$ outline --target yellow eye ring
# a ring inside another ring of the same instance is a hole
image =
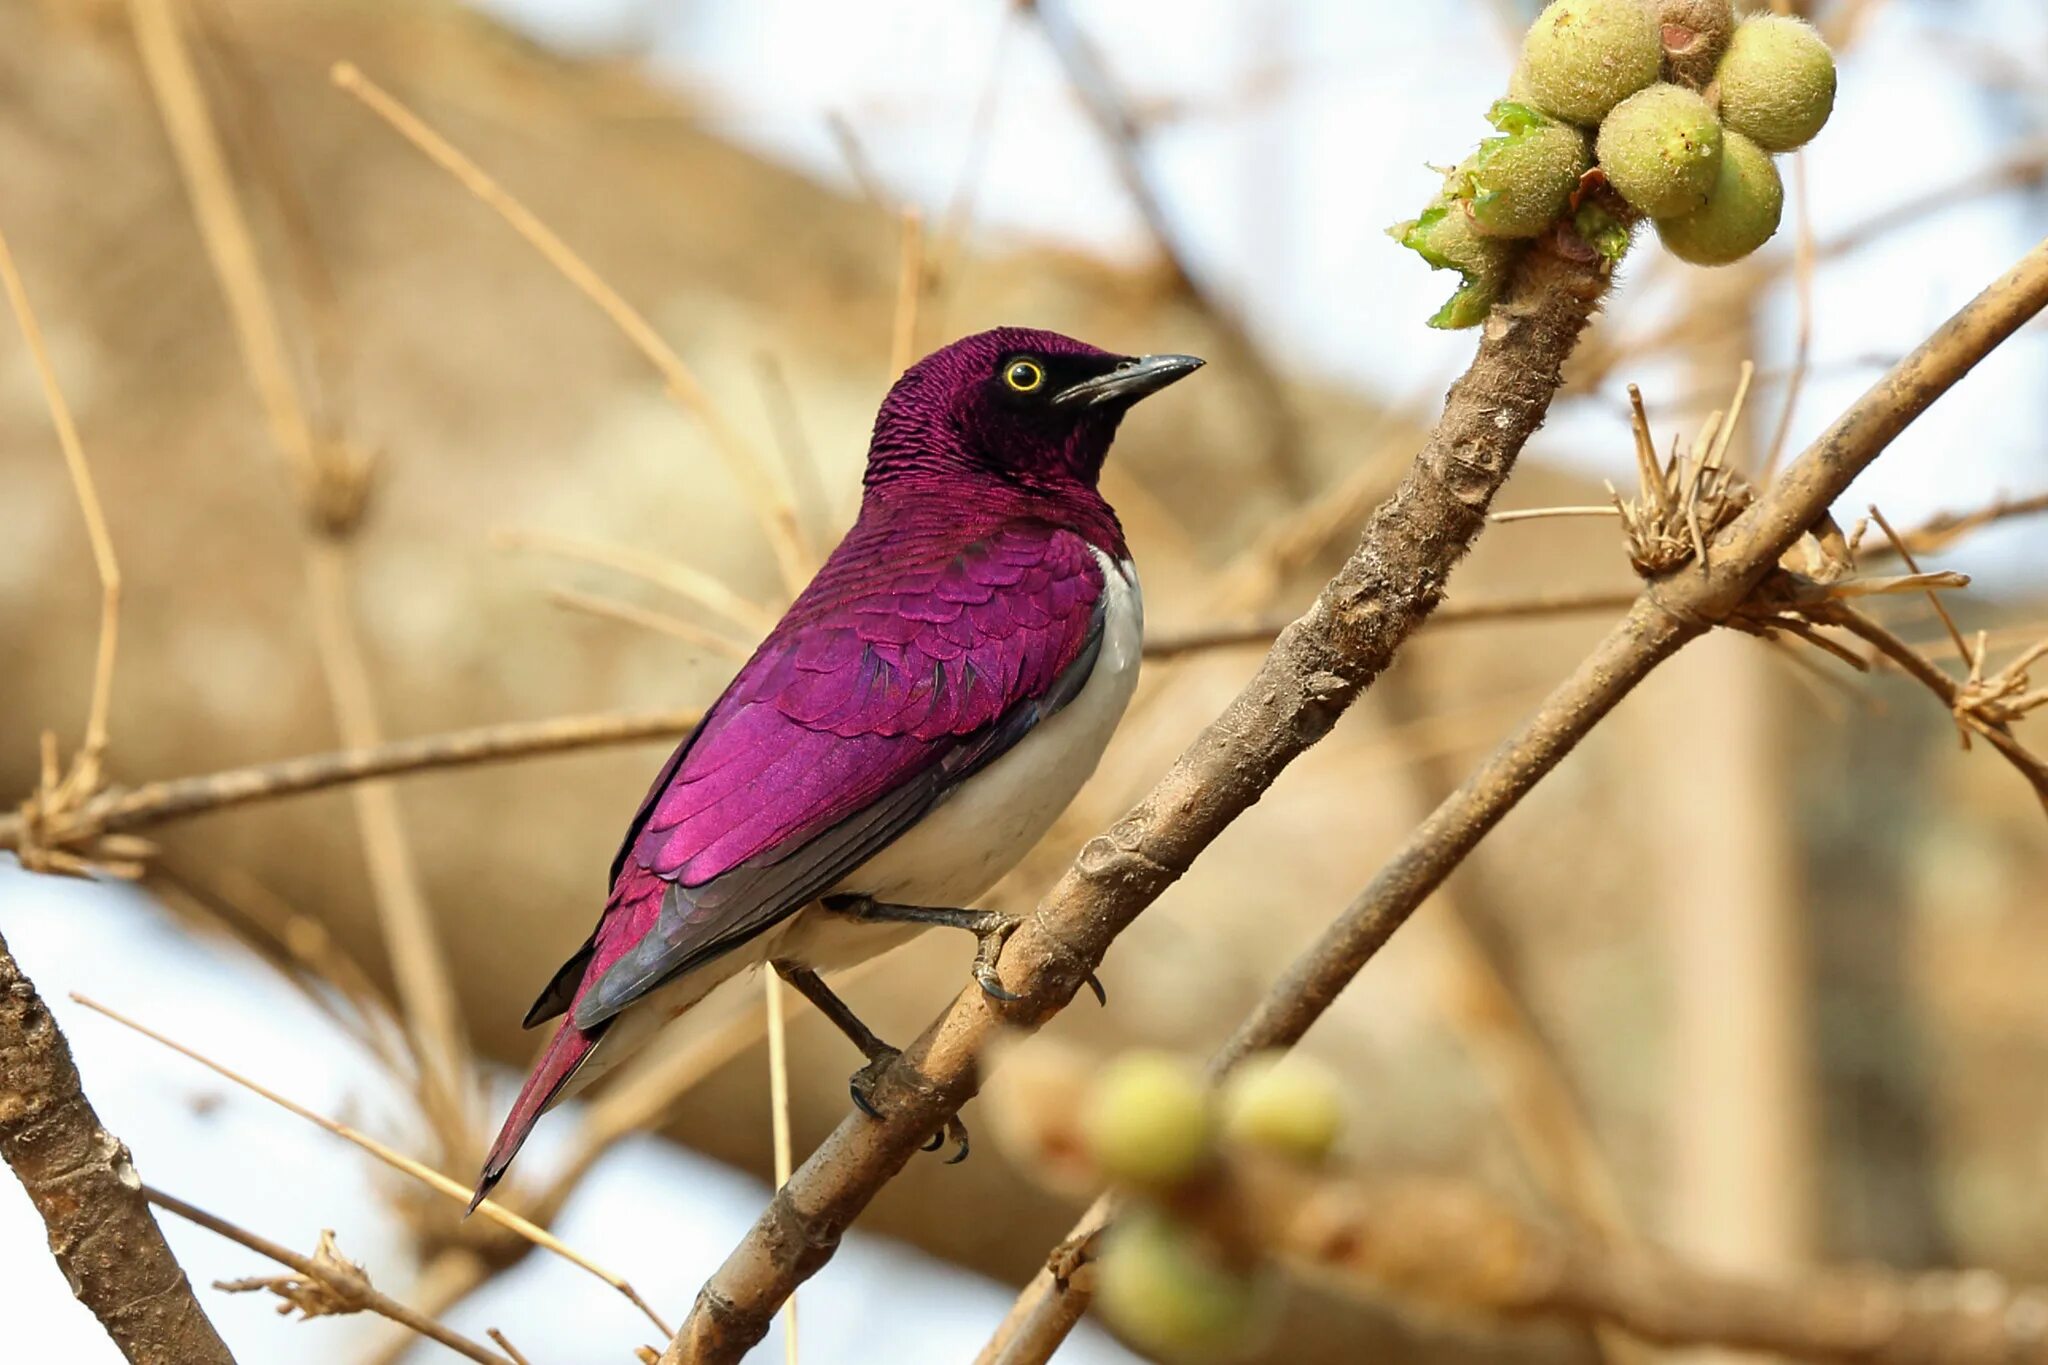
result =
[[[1046,377],[1044,368],[1033,360],[1019,359],[1008,364],[1003,371],[1003,380],[1007,387],[1018,393],[1033,393],[1044,385]]]

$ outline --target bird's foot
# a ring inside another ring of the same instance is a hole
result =
[[[882,1044],[871,1056],[868,1064],[852,1075],[849,1084],[851,1097],[856,1107],[869,1117],[879,1120],[883,1117],[875,1102],[874,1093],[882,1075],[900,1055],[899,1049]],[[965,1160],[969,1153],[970,1141],[967,1127],[958,1115],[948,1118],[943,1128],[934,1134],[921,1150],[936,1151],[950,1141],[957,1149],[945,1164],[956,1164]]]

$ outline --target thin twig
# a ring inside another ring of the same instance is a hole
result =
[[[74,992],[72,1000],[176,1052],[370,1154],[378,1160],[466,1207],[471,1201],[473,1190],[436,1170],[347,1125],[320,1114],[185,1045],[97,1001]],[[641,1310],[665,1335],[671,1330],[628,1282],[572,1248],[544,1228],[487,1198],[476,1205],[475,1212],[604,1281]]]
[[[504,549],[525,549],[617,570],[680,596],[752,636],[766,633],[776,625],[777,613],[735,591],[716,576],[677,560],[620,545],[584,540],[548,531],[504,528],[492,534],[493,543]]]
[[[1957,683],[1918,650],[1864,614],[1843,603],[1835,603],[1818,613],[1819,619],[1842,628],[1866,641],[1940,698],[1961,725],[1974,721],[1973,730],[1982,736],[2027,779],[2044,805],[2048,807],[2048,763],[2031,753],[2012,734],[2006,722],[1977,717],[1969,707],[1964,684]],[[1965,661],[1981,669],[1980,656],[1963,645]],[[2014,665],[2020,670],[2036,655],[2029,653]]]
[[[346,540],[359,527],[369,489],[368,468],[337,443],[315,440],[250,231],[228,171],[215,124],[193,68],[171,0],[130,0],[130,14],[142,60],[238,340],[242,360],[264,409],[273,445],[301,473],[310,535],[306,548],[309,616],[340,739],[352,748],[372,747],[384,738],[364,647],[351,599]],[[351,787],[367,872],[418,1068],[419,1098],[446,1150],[459,1151],[468,1145],[473,1096],[467,1086],[469,1050],[447,962],[436,936],[419,869],[393,789],[374,781]]]
[[[718,453],[753,504],[787,584],[802,585],[813,561],[791,503],[769,463],[752,449],[691,371],[651,324],[535,214],[408,108],[346,61],[332,67],[333,84],[359,101],[497,214],[612,321],[661,375],[666,391],[705,426]]]
[[[1144,130],[1098,49],[1057,0],[1022,0],[1018,7],[1032,15],[1111,158],[1113,168],[1164,260],[1175,289],[1207,319],[1222,346],[1229,368],[1243,377],[1259,410],[1257,428],[1268,434],[1266,458],[1292,492],[1302,493],[1307,485],[1300,420],[1273,363],[1251,333],[1239,311],[1208,286],[1195,269],[1180,230],[1155,185],[1144,150]]]
[[[527,722],[512,722],[311,755],[202,775],[105,789],[62,823],[32,832],[19,815],[0,817],[0,850],[22,850],[31,834],[57,845],[106,833],[140,829],[202,813],[307,793],[365,780],[678,736],[693,728],[701,714],[693,709],[632,713],[605,713]]]
[[[1593,517],[1597,518],[1621,516],[1620,509],[1610,504],[1604,505],[1562,506],[1493,512],[1488,515],[1488,521],[1498,524],[1548,519]]]
[[[1782,400],[1779,418],[1760,470],[1758,482],[1767,482],[1775,472],[1784,453],[1810,367],[1815,305],[1816,248],[1809,204],[1805,153],[1796,150],[1791,156],[1795,211],[1795,294],[1797,309],[1794,361]]]
[[[414,1332],[482,1365],[516,1365],[511,1357],[495,1353],[374,1288],[360,1268],[334,1254],[328,1237],[323,1235],[322,1256],[310,1258],[146,1184],[140,1192],[152,1204],[287,1267],[324,1290],[321,1306],[325,1313],[371,1312],[387,1318]],[[270,1287],[271,1281],[217,1282],[215,1287],[231,1292]],[[288,1285],[279,1285],[279,1292],[286,1293],[286,1310],[300,1302]]]
[[[74,782],[67,784],[73,799],[82,799],[97,787],[100,769],[109,741],[108,718],[117,647],[121,577],[112,539],[69,404],[65,398],[6,236],[0,233],[0,279],[28,349],[85,524],[101,589],[100,627],[84,740],[74,762]]]
[[[555,587],[548,590],[549,600],[559,607],[669,636],[725,658],[743,660],[749,656],[749,648],[727,636],[670,614],[623,601],[564,587]]]
[[[1622,611],[1633,603],[1636,593],[1625,591],[1543,594],[1528,597],[1444,603],[1430,616],[1424,628],[1492,622],[1509,619],[1531,619]],[[1270,643],[1292,621],[1291,617],[1215,626],[1151,637],[1144,644],[1144,658],[1155,661],[1176,658],[1205,651]]]
[[[918,358],[917,337],[919,312],[925,277],[925,235],[922,212],[914,206],[907,206],[900,211],[900,241],[897,290],[893,315],[889,373],[891,378],[902,374]]]

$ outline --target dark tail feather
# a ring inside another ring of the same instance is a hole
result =
[[[604,1032],[604,1024],[587,1031],[564,1019],[542,1057],[526,1081],[487,1156],[468,1212],[473,1212],[500,1181],[539,1118],[586,1059]]]

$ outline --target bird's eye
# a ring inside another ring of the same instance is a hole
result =
[[[1044,384],[1046,376],[1043,367],[1036,362],[1028,359],[1017,359],[1008,364],[1003,373],[1004,383],[1014,392],[1026,394],[1039,390]]]

